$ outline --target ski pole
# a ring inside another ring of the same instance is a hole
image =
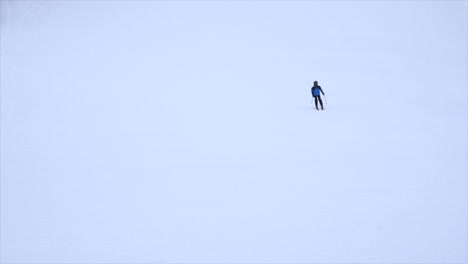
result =
[[[327,102],[325,94],[324,97],[326,104],[327,106]]]

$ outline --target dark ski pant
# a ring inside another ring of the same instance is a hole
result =
[[[323,109],[323,103],[321,99],[320,95],[318,96],[314,96],[316,109],[318,110],[319,109],[318,106],[318,100],[320,103],[322,111]]]

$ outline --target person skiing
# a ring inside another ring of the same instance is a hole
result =
[[[318,106],[318,102],[320,102],[321,108],[324,111],[323,104],[322,100],[320,96],[320,92],[324,95],[325,95],[321,87],[319,86],[317,81],[314,81],[314,86],[311,88],[311,92],[313,97],[315,101],[315,105],[317,110],[319,110]]]

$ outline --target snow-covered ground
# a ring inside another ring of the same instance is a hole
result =
[[[8,1],[1,1],[1,228],[0,263],[412,263],[468,263],[468,163],[467,130],[468,110],[467,1],[253,1]],[[311,103],[310,88],[316,79],[326,94],[325,111],[316,111]]]

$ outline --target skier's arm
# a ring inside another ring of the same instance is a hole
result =
[[[325,95],[321,87],[320,86],[320,90],[323,95]]]

